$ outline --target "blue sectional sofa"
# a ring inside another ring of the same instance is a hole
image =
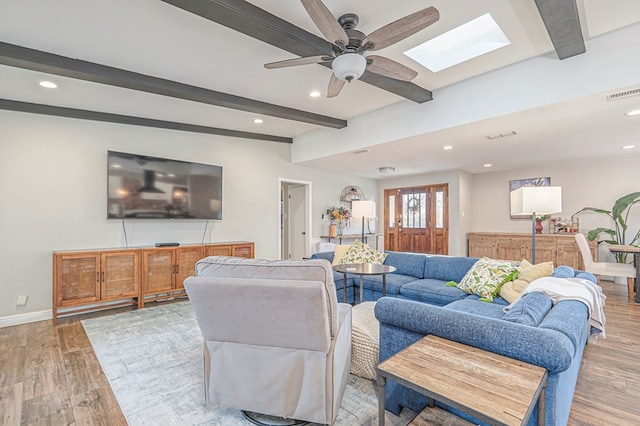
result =
[[[396,267],[397,271],[387,276],[387,297],[381,297],[382,281],[381,276],[364,276],[364,300],[377,300],[375,314],[380,323],[380,362],[388,358],[425,336],[431,334],[540,366],[548,370],[548,384],[545,400],[545,425],[561,426],[567,423],[584,348],[590,333],[587,306],[579,301],[567,300],[553,304],[544,293],[531,293],[523,297],[506,314],[503,308],[509,303],[497,296],[492,303],[477,300],[479,296],[468,294],[456,287],[444,285],[449,281],[459,282],[478,259],[465,257],[434,256],[410,253],[388,252],[385,263]],[[405,406],[419,413],[429,402],[427,398],[390,380],[386,384],[386,409],[396,414]],[[353,303],[358,294],[359,276],[348,275],[345,283],[343,274],[333,273],[340,301],[343,296],[343,288],[347,288],[347,300]],[[557,275],[565,278],[577,275],[597,282],[592,275],[563,266],[556,268]],[[333,252],[316,253],[312,257],[333,261]],[[536,405],[528,425],[537,425],[538,411]],[[484,424],[461,413],[456,413],[477,424]],[[454,412],[450,407],[442,407]]]

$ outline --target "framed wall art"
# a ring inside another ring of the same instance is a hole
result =
[[[536,177],[538,178],[533,178],[514,180],[509,180],[509,194],[513,191],[522,187],[537,186],[551,186],[550,181],[550,177]],[[514,215],[510,214],[510,219],[531,219],[531,215]],[[509,212],[511,212],[511,199],[509,196]]]

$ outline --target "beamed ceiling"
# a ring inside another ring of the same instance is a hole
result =
[[[418,104],[438,101],[438,90],[531,58],[545,55],[555,61],[569,60],[576,55],[589,55],[588,40],[640,22],[640,6],[631,0],[616,2],[605,8],[598,0],[557,0],[470,2],[462,0],[436,0],[428,4],[405,0],[390,3],[382,0],[325,0],[325,4],[336,17],[348,12],[359,14],[358,30],[368,34],[390,22],[430,5],[439,9],[440,20],[429,27],[381,51],[384,56],[417,70],[419,76],[410,82],[396,80],[367,71],[359,80],[346,85],[339,97],[325,99],[331,66],[308,65],[267,71],[262,64],[296,57],[330,54],[332,50],[299,1],[183,0],[93,0],[63,0],[55,2],[35,0],[0,3],[0,109],[160,128],[274,142],[293,143],[296,137],[325,128],[339,132],[356,118],[399,103]],[[511,41],[511,45],[435,74],[402,54],[406,50],[489,11]],[[42,78],[57,81],[60,88],[50,92],[36,85]],[[308,97],[310,90],[319,90],[323,95],[315,100]],[[354,173],[374,176],[363,167]],[[368,168],[382,160],[369,158]],[[257,117],[265,119],[259,126],[252,122]],[[322,159],[311,164],[323,168]]]

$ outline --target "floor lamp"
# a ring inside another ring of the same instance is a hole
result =
[[[358,201],[352,201],[352,206],[351,217],[358,217],[362,218],[362,238],[361,242],[364,243],[365,225],[365,219],[368,218],[370,219],[375,217],[376,209],[374,201],[368,200],[362,200]]]
[[[535,264],[536,249],[535,245],[536,239],[536,234],[535,230],[536,222],[536,216],[558,213],[562,212],[562,194],[561,187],[557,186],[547,186],[543,187],[522,187],[513,191],[510,193],[511,211],[511,215],[531,215],[532,219],[532,264]]]

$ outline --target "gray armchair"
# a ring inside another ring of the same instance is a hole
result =
[[[269,415],[326,424],[333,424],[340,406],[350,371],[351,347],[351,305],[337,303],[331,265],[324,259],[301,261],[272,261],[215,256],[200,260],[196,267],[196,276],[188,278],[184,283],[204,339],[204,382],[206,403]]]

